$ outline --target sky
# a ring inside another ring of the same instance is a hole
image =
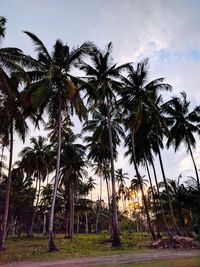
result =
[[[2,46],[14,46],[20,48],[26,53],[34,56],[34,50],[31,42],[22,31],[29,31],[35,33],[44,43],[48,49],[51,49],[56,39],[61,39],[63,42],[67,42],[70,47],[79,45],[88,40],[93,41],[99,48],[104,48],[108,42],[113,41],[113,57],[119,64],[127,62],[136,62],[147,57],[150,58],[149,76],[149,80],[161,77],[166,77],[166,82],[173,86],[173,91],[170,96],[177,95],[182,91],[186,92],[192,107],[200,104],[200,36],[199,32],[200,26],[200,1],[196,0],[121,0],[43,0],[1,0],[1,14],[8,19],[7,26],[6,36]],[[163,159],[166,170],[167,177],[171,179],[176,179],[181,172],[185,176],[194,174],[192,163],[189,155],[186,154],[185,147],[183,145],[175,155],[172,149],[163,152]],[[123,154],[124,150],[120,147],[119,152],[119,159],[116,164],[116,168],[123,167],[124,172],[128,172],[130,177],[134,176],[133,166],[129,166],[128,159],[124,159]],[[196,145],[195,158],[200,168],[200,145]],[[15,158],[23,145],[16,137],[15,148]],[[36,130],[31,130],[25,144],[27,146],[29,136],[37,135],[40,133]],[[164,97],[168,99],[169,93]],[[159,171],[159,165],[157,164],[158,173]]]

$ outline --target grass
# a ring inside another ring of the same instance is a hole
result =
[[[0,252],[0,265],[8,262],[25,261],[23,260],[34,261],[42,261],[64,259],[72,257],[91,256],[97,256],[130,253],[144,252],[147,244],[149,244],[150,240],[150,236],[145,233],[124,234],[120,237],[122,237],[123,246],[120,248],[112,248],[110,243],[103,242],[111,237],[107,234],[82,234],[76,235],[74,241],[70,243],[70,240],[64,240],[62,235],[57,235],[56,242],[59,248],[59,251],[54,253],[48,253],[47,241],[47,237],[41,235],[33,238],[29,239],[25,237],[20,238],[14,237],[10,237],[6,240],[7,250],[3,252]],[[108,267],[131,267],[129,266],[139,267],[200,267],[200,257],[193,258],[158,261],[154,262],[135,264],[131,264],[113,265]]]
[[[131,267],[129,266],[138,267],[200,267],[200,257],[195,257],[193,258],[182,259],[170,260],[164,260],[160,261],[136,264],[127,264],[113,265],[108,266],[110,267]],[[99,266],[102,267],[104,266]]]
[[[6,240],[6,244],[7,250],[3,252],[0,252],[0,263],[4,263],[9,262],[27,260],[33,261],[50,260],[63,259],[71,257],[90,256],[97,256],[124,253],[144,251],[145,245],[149,243],[150,238],[148,234],[139,234],[136,233],[132,234],[123,234],[122,237],[123,247],[116,249],[117,248],[112,248],[110,243],[103,242],[104,240],[109,239],[109,234],[84,234],[76,235],[74,241],[70,243],[70,240],[64,240],[62,235],[57,235],[56,242],[59,248],[59,251],[54,253],[48,253],[47,241],[47,237],[39,235],[40,236],[29,239],[25,237],[20,238],[14,237],[10,237]]]

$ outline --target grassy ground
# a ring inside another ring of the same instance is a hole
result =
[[[48,253],[47,241],[47,237],[43,236],[40,236],[29,239],[25,237],[21,238],[11,237],[6,240],[6,244],[7,250],[3,252],[0,252],[0,263],[10,262],[12,261],[29,260],[33,261],[42,260],[51,260],[62,259],[70,257],[83,256],[96,256],[116,254],[123,253],[144,251],[144,246],[149,243],[150,238],[148,234],[139,234],[136,233],[132,234],[122,234],[122,240],[123,244],[122,248],[117,249],[111,248],[111,243],[102,242],[110,237],[106,234],[83,234],[75,236],[74,242],[70,242],[70,240],[64,240],[62,235],[57,235],[56,242],[60,250],[55,253]]]
[[[109,266],[110,267],[129,267],[133,266],[134,267],[200,267],[200,257],[195,257],[193,258],[182,259],[170,260],[165,260],[147,263],[133,264],[113,265]],[[102,265],[101,267],[103,267]]]

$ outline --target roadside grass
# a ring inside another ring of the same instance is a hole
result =
[[[180,259],[171,260],[167,260],[155,261],[143,263],[133,264],[135,263],[128,264],[124,264],[110,265],[108,266],[111,267],[148,267],[200,267],[200,257],[194,257],[190,258]],[[107,267],[108,265],[102,265],[98,267]]]
[[[17,237],[9,237],[6,241],[6,251],[0,252],[0,264],[8,262],[28,260],[33,261],[41,261],[50,260],[63,259],[71,257],[90,256],[98,256],[116,254],[134,252],[140,252],[145,251],[145,248],[150,241],[150,236],[146,233],[134,233],[130,234],[126,233],[121,234],[123,246],[120,248],[112,248],[110,243],[105,241],[110,239],[110,236],[104,232],[103,234],[80,234],[76,235],[73,241],[63,239],[63,235],[60,234],[56,235],[56,244],[58,245],[59,251],[58,252],[50,253],[48,252],[47,241],[47,237],[42,235],[36,236],[31,239],[24,237],[19,238]]]

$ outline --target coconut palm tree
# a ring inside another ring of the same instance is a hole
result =
[[[19,72],[21,77],[27,77],[23,68],[22,69],[22,64],[25,64],[25,60],[27,65],[28,64],[29,58],[24,55],[20,49],[13,47],[2,47],[0,46],[0,83],[1,91],[4,90],[8,90],[8,86],[7,76],[10,76],[12,72]],[[5,36],[5,30],[6,18],[1,16],[0,17],[0,45],[2,41]],[[2,91],[0,94],[0,98],[2,96],[1,95]]]
[[[70,224],[69,225],[69,236],[71,240],[73,239],[74,229],[74,203],[75,197],[78,191],[81,184],[81,180],[82,180],[84,176],[87,176],[87,173],[85,169],[86,168],[85,155],[85,148],[84,146],[80,144],[74,143],[77,137],[77,136],[73,134],[74,133],[63,136],[61,150],[61,158],[60,181],[60,187],[64,186],[65,190],[65,192],[67,191],[69,195],[68,194]],[[67,211],[67,201],[66,203],[66,213]],[[88,184],[87,186],[88,190],[89,190]],[[66,218],[67,220],[67,215]]]
[[[120,186],[120,184],[121,184],[125,185],[126,183],[126,181],[124,180],[129,179],[128,175],[127,177],[128,173],[123,173],[123,172],[122,168],[120,168],[115,171],[116,176],[116,180]]]
[[[49,173],[50,167],[51,156],[52,156],[51,150],[51,146],[48,144],[46,144],[47,139],[41,136],[36,137],[32,137],[29,142],[34,146],[32,147],[26,147],[19,153],[19,157],[21,157],[21,162],[20,164],[22,169],[24,170],[28,177],[34,176],[36,180],[35,201],[35,208],[33,214],[31,223],[28,235],[31,237],[33,236],[33,228],[34,222],[38,207],[40,197],[41,189],[41,183],[45,181]]]
[[[171,218],[177,234],[180,234],[179,228],[176,221],[173,208],[171,199],[167,184],[167,180],[161,153],[161,150],[164,148],[163,139],[165,136],[169,137],[168,123],[165,116],[163,114],[162,104],[161,97],[158,97],[155,101],[154,109],[152,109],[149,111],[145,121],[146,130],[148,133],[149,142],[151,150],[152,151],[158,156],[159,161],[162,175],[169,206]],[[153,161],[152,153],[149,153],[149,159],[152,166],[154,170],[155,175],[155,171]],[[166,223],[165,222],[169,236],[172,237],[170,233]],[[157,191],[159,191],[158,185],[157,187]],[[163,220],[164,218],[164,212],[163,214]],[[156,183],[157,185],[157,180]],[[162,204],[162,199],[161,202]]]
[[[163,110],[167,116],[170,128],[170,134],[167,142],[167,146],[173,145],[176,152],[179,147],[181,143],[185,143],[189,152],[194,166],[196,177],[198,189],[200,193],[200,185],[199,178],[198,169],[196,165],[192,150],[196,146],[195,133],[200,134],[199,128],[200,118],[200,106],[198,106],[191,111],[190,110],[190,101],[187,100],[187,96],[185,92],[182,92],[180,98],[174,97],[169,101],[163,105]]]
[[[6,85],[4,86],[5,83],[0,86],[0,90],[3,96],[3,100],[1,101],[0,108],[0,119],[1,123],[0,128],[0,135],[7,140],[9,140],[9,161],[8,174],[6,194],[4,213],[2,224],[0,228],[0,250],[5,250],[5,240],[7,225],[10,198],[11,178],[13,158],[13,149],[14,137],[13,139],[14,132],[17,132],[21,139],[25,142],[25,138],[28,128],[26,121],[26,118],[24,114],[24,108],[21,101],[21,94],[19,91],[19,87],[20,81],[18,81],[14,75],[10,77],[4,73],[4,78],[6,81]]]
[[[120,198],[122,194],[122,200],[123,208],[125,211],[125,202],[126,194],[126,190],[125,186],[126,182],[125,180],[130,178],[126,176],[129,174],[127,173],[123,173],[123,172],[122,168],[119,168],[119,169],[115,171],[116,176],[116,180],[118,184],[119,188],[118,189],[118,194]]]
[[[119,76],[120,71],[124,70],[127,66],[127,64],[117,67],[115,63],[114,64],[111,57],[112,47],[112,43],[109,43],[104,52],[96,48],[90,54],[91,65],[83,62],[81,69],[85,71],[89,85],[87,92],[88,101],[91,106],[95,107],[103,103],[106,105],[107,114],[106,115],[108,128],[110,160],[111,172],[112,196],[112,217],[113,239],[112,246],[114,247],[121,246],[119,234],[118,218],[117,211],[116,193],[115,180],[114,157],[113,146],[112,125],[111,118],[111,112],[113,109],[115,101],[115,92],[119,90],[121,86],[121,84],[117,79]]]
[[[99,162],[98,162],[92,165],[96,166],[93,168],[94,174],[99,176],[100,178],[100,196],[99,203],[98,201],[99,206],[96,223],[96,232],[98,232],[97,230],[98,226],[98,222],[101,205],[102,187],[102,178],[105,180],[106,184],[107,193],[108,203],[108,209],[109,215],[108,213],[109,218],[108,225],[109,231],[112,235],[111,217],[111,209],[110,184],[110,171],[109,160],[110,159],[106,158],[100,163],[101,159],[102,160],[101,156],[103,156],[99,154],[100,158]],[[97,161],[98,160],[96,156],[95,155]]]
[[[0,16],[0,38],[5,37],[5,28],[6,30],[5,26],[6,22],[6,18],[2,16]]]
[[[154,109],[154,103],[157,96],[159,90],[170,90],[171,88],[170,84],[163,83],[163,78],[156,79],[148,83],[148,58],[137,64],[136,69],[132,66],[129,67],[127,77],[120,77],[124,85],[124,89],[121,92],[121,98],[118,103],[124,107],[123,113],[125,120],[125,128],[129,131],[129,135],[128,139],[132,140],[131,141],[132,153],[132,158],[133,162],[140,186],[142,192],[142,186],[137,162],[135,145],[136,147],[135,139],[135,135],[137,132],[144,119],[144,114],[147,114],[150,110]],[[155,239],[155,235],[151,226],[150,217],[148,220],[150,230],[152,234],[153,239]],[[147,216],[148,217],[147,205],[144,194],[142,193]]]
[[[69,46],[62,43],[62,41],[58,40],[56,42],[51,53],[50,54],[42,41],[35,35],[29,32],[24,32],[30,37],[34,44],[37,55],[39,66],[37,70],[30,71],[28,74],[31,80],[35,81],[32,85],[29,94],[33,97],[33,102],[38,109],[38,120],[40,119],[45,109],[46,110],[51,120],[53,117],[56,121],[57,129],[57,156],[56,171],[50,217],[48,239],[49,251],[53,251],[58,250],[53,239],[53,231],[54,215],[55,203],[59,179],[61,144],[61,137],[62,121],[67,118],[70,118],[70,115],[76,113],[81,120],[84,116],[85,118],[86,110],[80,95],[80,90],[77,88],[81,80],[73,76],[71,72],[73,67],[79,62],[80,58],[88,52],[91,46],[91,43],[87,42],[79,47],[70,50]]]
[[[88,157],[93,160],[99,164],[103,164],[105,166],[110,160],[111,164],[111,177],[112,175],[112,168],[114,168],[114,161],[117,157],[117,146],[120,142],[120,137],[118,136],[124,137],[124,133],[122,128],[119,124],[119,120],[115,113],[113,109],[109,108],[109,119],[108,116],[108,108],[107,104],[101,104],[97,110],[93,114],[93,119],[88,121],[84,126],[83,131],[92,132],[92,136],[85,137],[85,141],[89,143],[89,152]],[[121,243],[119,237],[119,233],[117,215],[116,197],[115,186],[115,181],[112,181],[112,221],[113,237],[113,241],[112,246],[119,246]],[[108,179],[107,175],[106,177],[107,181]],[[113,196],[113,191],[115,193]],[[111,144],[112,142],[112,148]]]
[[[92,199],[92,190],[95,189],[96,184],[95,179],[90,176],[90,178],[89,176],[86,182],[88,187],[88,188],[91,193],[91,201]]]

